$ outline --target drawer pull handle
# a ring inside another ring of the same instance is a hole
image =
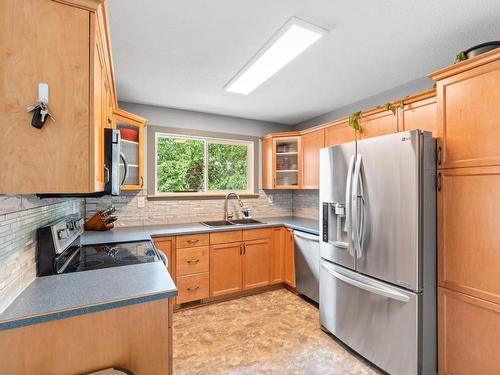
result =
[[[187,240],[187,243],[191,244],[199,242],[199,240],[197,239],[189,239],[191,240]]]
[[[199,286],[194,286],[196,287],[191,287],[187,288],[187,291],[192,292],[190,291],[195,291],[199,289]]]
[[[191,265],[199,263],[200,259],[196,259],[192,260],[188,260],[187,263]]]

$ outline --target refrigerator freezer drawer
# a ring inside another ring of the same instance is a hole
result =
[[[321,259],[320,274],[320,320],[323,327],[364,357],[382,369],[392,374],[405,374],[410,375],[419,373],[418,349],[418,312],[421,296],[362,275]]]

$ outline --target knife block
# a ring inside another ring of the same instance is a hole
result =
[[[98,212],[92,216],[89,220],[87,220],[84,226],[85,231],[86,230],[93,231],[106,231],[111,229],[115,227],[113,223],[107,224],[101,212]]]

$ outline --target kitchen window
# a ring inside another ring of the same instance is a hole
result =
[[[149,194],[153,193],[154,196],[211,196],[224,195],[231,190],[240,194],[255,194],[254,141],[245,139],[236,139],[172,133],[157,131],[153,131],[154,137],[154,179],[153,183],[154,191],[149,187]],[[193,131],[196,134],[202,133]]]

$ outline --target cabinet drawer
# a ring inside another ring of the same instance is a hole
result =
[[[176,271],[178,276],[181,276],[209,271],[209,248],[207,245],[206,247],[186,248],[177,250],[177,258]]]
[[[210,244],[219,244],[235,242],[240,242],[242,239],[242,232],[243,231],[239,230],[238,231],[234,231],[216,232],[210,233]]]
[[[178,290],[177,303],[182,303],[208,298],[209,296],[209,272],[206,273],[193,275],[177,277],[177,284]]]
[[[187,235],[177,236],[176,238],[176,242],[177,248],[186,248],[191,247],[204,246],[209,244],[209,234],[207,233],[205,234],[199,234]]]
[[[243,233],[243,241],[246,241],[260,239],[265,239],[272,238],[273,236],[273,229],[271,228],[268,228],[264,229],[256,229],[244,230]]]

